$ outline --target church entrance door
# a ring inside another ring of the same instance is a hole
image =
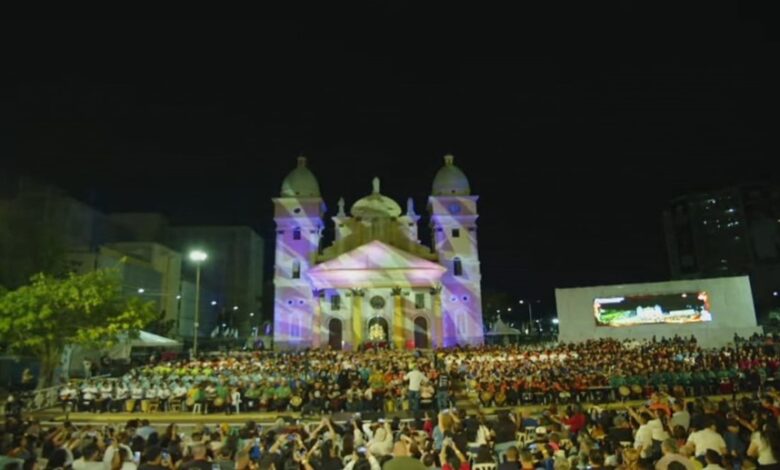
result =
[[[374,317],[369,321],[368,328],[368,341],[375,343],[383,343],[388,341],[388,336],[389,326],[387,321],[382,317]]]
[[[420,316],[414,320],[414,340],[415,348],[420,349],[425,349],[429,348],[428,335],[428,328],[427,321],[424,317]]]
[[[329,331],[329,340],[328,344],[332,350],[342,350],[342,322],[338,319],[334,318],[329,321],[328,325]]]

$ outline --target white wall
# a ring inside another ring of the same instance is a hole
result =
[[[695,335],[700,345],[707,347],[720,346],[732,340],[735,332],[743,337],[761,331],[757,324],[748,276],[733,277],[605,286],[561,289],[556,289],[556,299],[559,322],[559,340],[565,342],[580,341],[599,338],[634,339],[648,339],[655,335],[658,339],[678,335],[687,337]],[[593,306],[595,298],[656,294],[670,294],[703,290],[708,293],[711,307],[712,321],[687,324],[658,324],[617,327],[597,326],[594,316]]]

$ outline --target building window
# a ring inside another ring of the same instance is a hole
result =
[[[421,293],[416,293],[415,296],[415,308],[418,309],[424,309],[425,307],[425,294]]]
[[[300,240],[301,238],[301,232],[300,228],[296,228],[293,232],[293,239],[296,240]]]
[[[460,229],[456,228],[452,229],[452,237],[455,238],[459,238],[460,236]]]
[[[300,277],[300,262],[298,261],[294,261],[292,267],[292,278],[295,279],[299,279]]]
[[[335,294],[337,295],[333,295],[330,297],[331,305],[331,310],[335,311],[340,310],[341,305],[340,296],[341,295]]]
[[[453,262],[453,267],[454,275],[457,276],[462,276],[462,263],[460,259],[461,258],[455,258]]]
[[[466,336],[467,331],[466,316],[465,312],[459,312],[456,322],[457,326],[457,331],[458,337],[462,338]]]
[[[291,337],[294,339],[300,339],[301,335],[302,326],[301,315],[296,313],[293,316],[291,324]]]

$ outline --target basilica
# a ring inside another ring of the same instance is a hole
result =
[[[279,349],[324,348],[355,350],[367,343],[386,344],[398,349],[431,348],[483,344],[483,330],[477,232],[477,196],[472,195],[467,177],[455,164],[452,156],[448,154],[434,178],[427,208],[432,240],[430,247],[419,242],[418,235],[419,216],[410,197],[404,210],[393,200],[381,194],[380,181],[374,177],[371,193],[352,204],[348,213],[344,199],[338,200],[338,212],[331,217],[335,235],[333,242],[328,248],[321,243],[326,207],[321,196],[318,181],[307,165],[306,157],[299,157],[297,165],[283,180],[280,197],[273,199],[276,228],[274,279],[274,348]]]

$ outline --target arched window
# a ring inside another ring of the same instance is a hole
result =
[[[457,337],[461,338],[465,337],[467,332],[466,313],[462,311],[458,312],[456,321],[457,333]]]
[[[302,319],[300,314],[294,313],[291,320],[290,336],[294,339],[300,339],[301,337]]]
[[[292,278],[295,279],[299,279],[300,277],[300,262],[296,260],[297,261],[293,261],[292,270]]]
[[[300,240],[301,238],[301,229],[299,228],[295,228],[293,232],[293,239],[296,240]]]
[[[460,258],[455,257],[453,261],[453,271],[455,276],[462,276],[462,263],[460,259]]]

